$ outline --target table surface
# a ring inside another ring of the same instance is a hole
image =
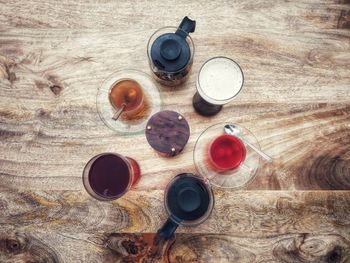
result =
[[[266,0],[224,1],[155,1],[51,0],[0,0],[0,246],[0,262],[248,262],[350,262],[350,4],[349,0],[271,1]],[[121,136],[104,126],[96,111],[95,101],[97,90],[103,79],[118,69],[133,68],[150,73],[146,52],[147,39],[159,27],[178,24],[186,14],[198,23],[193,38],[196,48],[192,70],[188,82],[177,88],[161,88],[165,109],[181,112],[189,122],[191,134],[183,153],[173,158],[160,157],[148,144],[144,136]],[[195,172],[192,155],[194,144],[200,133],[212,123],[231,121],[249,128],[257,137],[263,150],[274,158],[274,163],[261,166],[253,182],[238,191],[214,189],[216,202],[212,215],[204,224],[193,228],[179,228],[176,238],[157,247],[151,247],[154,234],[166,219],[163,203],[164,188],[171,178],[182,172]],[[194,113],[191,102],[195,89],[195,77],[204,61],[216,55],[230,56],[241,65],[245,76],[244,88],[238,97],[214,117],[206,118]],[[81,178],[83,167],[92,156],[105,151],[117,152],[135,158],[141,166],[142,177],[137,187],[118,200],[111,202],[96,201],[85,192]]]

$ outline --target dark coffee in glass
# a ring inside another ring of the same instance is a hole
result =
[[[161,229],[158,232],[159,236],[165,240],[171,238],[175,231],[179,225],[188,226],[194,226],[199,224],[208,218],[212,210],[214,202],[214,197],[210,186],[199,177],[189,173],[186,173],[178,175],[171,181],[167,187],[164,200],[166,209],[169,215],[168,219]]]

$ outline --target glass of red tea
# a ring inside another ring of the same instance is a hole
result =
[[[224,134],[215,138],[211,144],[209,148],[208,157],[209,155],[209,160],[215,169],[219,171],[225,171],[237,169],[244,161],[246,156],[246,149],[244,144],[238,137],[226,134]]]
[[[209,127],[201,133],[195,144],[194,153],[194,163],[199,174],[207,178],[211,185],[226,188],[239,188],[244,186],[254,178],[259,165],[260,157],[255,151],[250,148],[244,142],[241,138],[251,143],[260,149],[259,144],[255,136],[246,128],[240,125],[233,124],[241,130],[241,137],[242,138],[225,133],[224,126],[228,123],[219,123]]]
[[[89,160],[84,169],[83,174],[83,183],[88,193],[95,198],[102,201],[108,201],[117,199],[124,195],[129,189],[137,183],[141,175],[140,168],[137,162],[133,159],[129,157],[126,157],[116,153],[102,153]]]

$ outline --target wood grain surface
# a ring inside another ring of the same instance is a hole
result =
[[[350,262],[350,191],[306,191],[289,192],[281,191],[215,191],[216,202],[215,207],[210,217],[206,222],[195,228],[179,228],[175,240],[154,247],[154,234],[166,219],[166,214],[163,207],[163,191],[128,192],[126,197],[112,202],[100,202],[89,197],[87,193],[74,191],[22,192],[5,191],[0,194],[1,199],[0,224],[3,231],[0,235],[3,252],[1,259],[19,260],[10,262],[26,262],[25,257],[36,256],[43,262],[58,262],[62,259],[77,261],[89,258],[88,262],[136,262],[135,258],[149,262],[157,260],[164,263],[168,256],[171,262],[288,262]],[[36,246],[43,247],[36,250]]]
[[[271,1],[266,0],[232,1],[166,1],[55,0],[0,0],[0,262],[233,262],[350,262],[350,20],[350,4],[349,0]],[[139,69],[150,74],[146,51],[147,40],[157,28],[178,24],[185,15],[197,21],[197,29],[192,35],[195,45],[194,63],[188,81],[177,88],[161,87],[164,109],[179,111],[190,124],[191,136],[182,153],[172,158],[161,157],[148,144],[144,135],[121,136],[104,126],[97,113],[95,104],[97,91],[103,80],[115,71],[127,68]],[[195,172],[192,149],[199,134],[210,125],[225,121],[235,122],[251,130],[259,140],[261,148],[274,158],[273,164],[263,164],[252,182],[239,191],[226,191],[215,189],[216,204],[213,214],[205,223],[195,228],[179,228],[176,239],[152,248],[154,234],[166,218],[162,199],[165,186],[179,172]],[[200,67],[207,59],[220,55],[227,56],[238,62],[243,69],[245,80],[242,92],[217,115],[210,118],[199,116],[192,107],[196,75]],[[137,159],[142,171],[142,177],[137,186],[119,200],[109,203],[94,200],[85,192],[81,178],[84,165],[93,156],[103,152],[116,152]]]

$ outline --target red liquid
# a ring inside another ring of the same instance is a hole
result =
[[[240,139],[234,136],[228,135],[221,135],[214,140],[211,145],[209,150],[209,154],[210,160],[215,168],[221,171],[231,170],[237,168],[245,159],[246,154],[246,150],[244,145]]]
[[[137,163],[133,159],[127,158],[132,167],[131,172],[128,165],[124,158],[118,156],[113,154],[106,154],[97,158],[91,166],[88,176],[89,184],[92,189],[95,193],[101,197],[110,199],[119,197],[126,192],[129,186],[130,180],[133,180],[132,185],[139,179],[140,175],[140,169]]]

